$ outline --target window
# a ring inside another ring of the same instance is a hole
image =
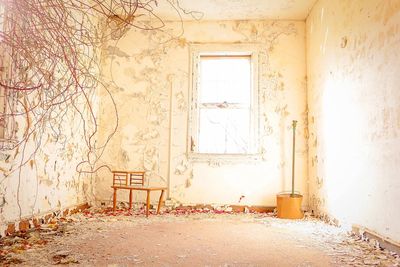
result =
[[[231,52],[202,52],[194,53],[193,68],[193,79],[191,123],[191,129],[190,150],[192,153],[213,155],[242,155],[255,154],[257,151],[256,133],[257,125],[257,106],[256,87],[257,83],[256,74],[256,60],[257,56],[254,52],[240,51],[233,51]]]

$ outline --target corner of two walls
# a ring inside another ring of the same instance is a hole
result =
[[[106,141],[117,120],[112,102],[117,103],[119,126],[101,161],[116,169],[145,169],[151,184],[170,184],[170,198],[182,203],[237,204],[244,194],[241,204],[275,206],[275,194],[290,188],[291,137],[290,124],[292,119],[299,120],[297,179],[296,187],[305,195],[306,204],[316,212],[337,218],[341,223],[358,224],[394,240],[400,241],[398,198],[400,183],[398,176],[400,157],[400,79],[398,73],[400,66],[400,2],[396,0],[356,0],[352,1],[318,0],[306,22],[282,21],[263,21],[185,22],[183,36],[166,43],[167,34],[130,30],[117,44],[109,43],[103,47],[103,74],[111,94],[99,92],[99,122],[102,127],[99,139],[100,143]],[[260,141],[263,151],[261,160],[240,164],[219,159],[201,163],[191,161],[187,154],[189,98],[189,48],[191,43],[252,43],[263,46],[260,61]],[[111,175],[103,169],[96,176],[95,186],[90,175],[83,177],[75,173],[76,165],[87,152],[81,148],[82,137],[73,113],[65,117],[74,124],[63,133],[70,138],[64,146],[55,144],[50,134],[43,134],[42,144],[46,144],[20,171],[9,172],[34,150],[34,144],[28,144],[24,155],[19,149],[3,153],[0,167],[3,173],[0,182],[0,228],[4,228],[7,222],[92,200],[96,189],[96,201],[111,200]],[[180,29],[179,23],[167,23],[169,28],[175,35]],[[143,199],[139,194],[135,200]]]
[[[400,76],[397,72],[400,68],[400,2],[396,0],[357,0],[353,1],[319,0],[306,20],[309,123],[310,136],[309,147],[310,206],[317,213],[326,214],[339,220],[342,225],[358,224],[393,240],[400,241],[400,229],[398,223],[400,219],[400,210],[398,206],[400,184],[399,173],[400,151]]]
[[[103,76],[113,82],[108,85],[118,109],[119,127],[104,154],[103,162],[115,169],[146,169],[148,183],[156,185],[169,183],[170,187],[169,198],[183,204],[235,204],[246,205],[275,206],[277,193],[291,189],[291,123],[294,119],[298,120],[297,172],[296,189],[305,195],[305,206],[307,201],[307,126],[305,44],[305,22],[296,21],[203,21],[201,22],[184,22],[184,32],[180,37],[166,42],[170,36],[165,33],[179,34],[181,27],[180,23],[167,23],[165,32],[148,32],[132,29],[117,43],[110,42],[103,47]],[[189,113],[191,104],[189,100],[190,80],[190,44],[246,44],[260,46],[259,67],[260,141],[262,153],[260,159],[243,162],[215,159],[198,162],[190,159],[187,152]],[[111,173],[103,169],[96,177],[96,197],[98,201],[110,201],[112,194],[111,187]],[[100,114],[100,122],[105,127],[115,122],[115,117],[108,97],[104,95],[101,97]],[[140,202],[145,198],[137,193],[134,200]],[[126,194],[121,193],[119,199],[126,200]]]
[[[8,226],[12,225],[12,230],[20,221],[27,228],[26,222],[32,219],[38,219],[50,213],[61,214],[60,210],[67,214],[67,209],[73,209],[87,203],[92,203],[94,198],[94,174],[77,172],[77,166],[85,170],[90,170],[90,166],[84,163],[90,155],[87,144],[88,136],[95,127],[92,115],[97,113],[97,107],[88,103],[96,103],[97,96],[94,88],[85,89],[85,95],[75,93],[71,99],[67,99],[63,105],[45,103],[41,104],[40,94],[22,94],[14,93],[13,97],[18,98],[9,101],[16,100],[15,110],[10,111],[21,115],[8,117],[15,117],[15,122],[11,120],[13,132],[15,129],[15,139],[20,143],[13,149],[6,150],[3,145],[8,141],[1,139],[2,150],[0,156],[0,237],[4,235]],[[95,50],[88,47],[86,51],[91,51],[87,58],[82,59],[83,62],[93,54]],[[27,102],[33,105],[32,110],[27,111]],[[39,114],[47,114],[41,118]],[[26,109],[21,112],[22,106]],[[44,90],[48,89],[40,88],[37,90]]]
[[[87,150],[81,145],[83,138],[80,117],[76,114],[67,112],[61,127],[63,134],[57,138],[65,138],[65,142],[59,143],[50,130],[30,139],[26,143],[12,150],[1,152],[0,168],[2,172],[0,178],[0,236],[2,236],[8,224],[31,218],[38,217],[53,211],[60,211],[74,207],[84,203],[90,202],[93,197],[94,179],[90,175],[76,173],[76,167],[87,154]],[[23,121],[18,121],[21,131],[27,126]]]

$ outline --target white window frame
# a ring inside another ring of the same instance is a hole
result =
[[[259,71],[259,52],[261,49],[258,44],[194,44],[190,46],[190,82],[191,88],[189,95],[190,104],[187,148],[188,154],[191,159],[204,159],[227,158],[238,159],[259,157],[260,153],[259,128]],[[200,87],[199,80],[199,64],[201,55],[214,56],[224,56],[235,55],[250,56],[251,64],[251,73],[252,77],[251,82],[251,109],[249,149],[247,153],[234,154],[220,153],[200,153],[196,148],[198,143],[199,123],[199,109],[198,104]]]

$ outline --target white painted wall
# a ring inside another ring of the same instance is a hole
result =
[[[76,166],[87,156],[87,149],[82,141],[84,137],[82,127],[82,119],[71,108],[63,118],[63,122],[57,126],[65,136],[58,136],[65,139],[65,144],[57,143],[50,130],[40,134],[33,134],[28,142],[13,150],[1,152],[0,169],[0,235],[4,236],[4,231],[9,223],[14,223],[26,218],[34,218],[54,211],[58,211],[73,207],[91,201],[94,194],[94,177],[87,174],[80,174],[76,172]],[[20,132],[26,131],[25,117],[18,121]]]
[[[90,154],[86,141],[95,127],[90,111],[97,114],[97,107],[93,105],[89,107],[85,99],[92,103],[97,103],[96,88],[84,88],[85,95],[74,92],[74,97],[65,93],[64,98],[72,97],[63,103],[57,105],[56,100],[50,104],[40,99],[40,95],[29,91],[25,94],[19,91],[13,112],[20,115],[14,116],[15,120],[13,127],[15,138],[20,144],[12,150],[1,149],[0,154],[0,236],[3,236],[8,224],[17,223],[23,219],[37,218],[52,212],[65,210],[92,201],[94,194],[94,175],[82,172],[77,173],[77,167],[80,163],[80,170],[85,171],[91,170],[87,163],[88,158],[93,159],[93,149]],[[0,72],[0,76],[7,80],[8,71],[13,73],[13,77],[17,80],[17,75],[25,69],[12,69],[16,64],[5,64],[11,60],[18,60],[18,58],[11,58],[5,53],[6,49],[2,43],[0,50],[4,66]],[[91,66],[91,55],[95,59],[96,49],[92,47],[85,47],[86,57],[81,58],[81,64]],[[67,73],[58,74],[65,78],[57,85],[64,89]],[[91,22],[96,25],[98,17],[90,16]],[[85,76],[85,82],[79,81],[85,84],[89,79]],[[28,108],[32,108],[31,112],[25,112]],[[49,88],[40,88],[37,90],[46,90]],[[60,67],[64,62],[58,62]],[[95,67],[91,72],[96,73]],[[19,22],[25,27],[24,22]],[[21,80],[26,79],[25,75]]]
[[[275,195],[284,190],[290,190],[291,182],[291,120],[298,120],[297,172],[296,189],[307,195],[307,120],[305,70],[305,23],[297,21],[223,21],[209,22],[184,22],[184,34],[171,42],[163,42],[169,37],[161,33],[139,31],[132,28],[118,43],[109,43],[104,45],[103,70],[104,79],[115,81],[109,87],[112,92],[119,109],[119,128],[105,154],[104,163],[109,165],[114,169],[145,169],[151,184],[167,184],[169,176],[171,198],[183,204],[237,204],[241,195],[246,196],[240,204],[251,205],[276,206]],[[220,159],[198,162],[189,158],[187,153],[190,77],[189,52],[191,44],[248,44],[261,47],[259,67],[260,122],[262,151],[259,159],[229,161]],[[111,200],[111,191],[112,177],[108,171],[103,170],[96,181],[96,196],[99,201]],[[103,128],[107,129],[109,122],[116,121],[109,102],[104,100],[100,107],[100,120]],[[177,34],[182,26],[178,23],[169,23],[165,30]],[[144,196],[137,195],[135,201],[143,201]],[[121,200],[126,199],[127,193],[121,193]]]
[[[307,20],[307,57],[309,118],[310,136],[309,145],[310,205],[316,212],[328,214],[336,218],[342,223],[361,225],[400,242],[400,212],[399,203],[400,181],[399,177],[400,165],[400,21],[400,0],[357,0],[351,1],[329,0],[320,0],[314,7]]]

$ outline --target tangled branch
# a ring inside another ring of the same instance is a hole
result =
[[[118,40],[131,28],[146,30],[162,30],[166,25],[156,12],[159,3],[155,0],[23,0],[1,0],[5,9],[2,16],[3,24],[0,33],[0,46],[1,60],[0,85],[2,108],[0,121],[3,131],[0,135],[1,141],[0,150],[8,150],[20,147],[24,154],[18,168],[30,161],[40,148],[49,132],[53,141],[64,146],[69,143],[68,129],[71,118],[80,118],[87,151],[86,156],[77,167],[77,172],[95,172],[100,166],[96,166],[108,142],[118,128],[118,113],[113,97],[99,77],[100,70],[99,61],[101,44],[111,39]],[[105,90],[114,106],[116,120],[114,124],[114,129],[103,144],[97,144],[98,124],[96,118],[96,90]],[[191,14],[181,8],[178,1],[165,0],[175,9],[180,17],[180,12]],[[28,141],[34,142],[34,148],[26,155]]]

